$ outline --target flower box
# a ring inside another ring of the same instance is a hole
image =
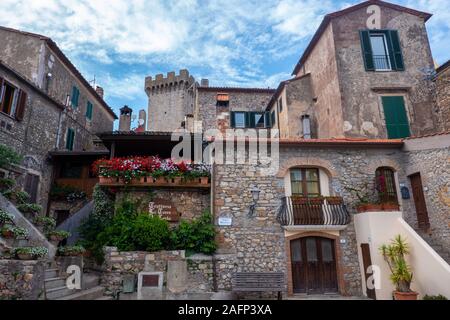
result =
[[[34,260],[34,255],[30,253],[18,253],[17,256],[19,260]]]
[[[386,203],[382,204],[382,207],[383,211],[400,211],[400,208],[398,204],[392,203]]]
[[[158,184],[167,184],[167,181],[165,177],[158,177],[155,179],[155,183]]]
[[[207,185],[209,182],[209,177],[201,177],[200,180],[200,184],[203,185]]]
[[[108,177],[100,176],[99,179],[99,183],[102,184],[112,184],[117,183],[117,178],[112,177]]]

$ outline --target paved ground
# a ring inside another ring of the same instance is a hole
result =
[[[289,297],[285,297],[284,300],[370,300],[370,299],[366,297],[362,297],[350,296],[352,297],[337,295],[296,295]]]

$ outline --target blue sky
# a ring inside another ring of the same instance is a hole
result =
[[[310,40],[325,14],[361,2],[356,0],[333,1],[327,0],[275,0],[271,1],[257,0],[210,0],[64,0],[0,0],[0,24],[6,26],[46,35],[56,41],[60,47],[88,80],[96,79],[97,84],[104,87],[106,100],[116,111],[126,103],[135,110],[147,107],[147,99],[143,88],[145,76],[186,68],[198,79],[207,77],[212,85],[263,87],[276,87],[280,81],[289,78],[295,64]],[[395,0],[396,3],[435,14],[427,25],[434,57],[438,64],[450,59],[450,43],[447,38],[450,33],[450,0]]]

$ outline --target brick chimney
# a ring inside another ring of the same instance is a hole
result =
[[[209,87],[209,80],[207,79],[201,79],[201,87]]]
[[[129,132],[131,129],[131,121],[132,109],[125,105],[124,107],[120,109],[119,129],[119,131],[124,132]]]
[[[98,86],[97,85],[95,90],[99,96],[103,99],[104,95],[104,89],[102,87]]]

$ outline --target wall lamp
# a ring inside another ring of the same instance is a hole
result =
[[[258,199],[259,201],[259,196],[261,191],[258,188],[254,187],[250,190],[251,192],[253,201],[252,205],[251,205],[249,210],[248,217],[252,217],[254,216],[257,203]]]

